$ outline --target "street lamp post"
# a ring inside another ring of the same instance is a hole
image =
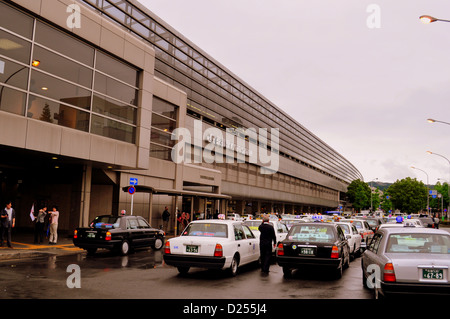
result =
[[[428,215],[430,214],[429,205],[429,177],[427,173],[423,170],[415,167],[413,166],[411,166],[412,169],[416,169],[421,171],[425,173],[427,177],[427,209]]]
[[[450,165],[450,160],[446,157],[440,154],[435,153],[430,151],[427,151],[428,154],[431,154],[439,156],[445,159],[449,164]],[[447,215],[450,209],[450,186],[448,183],[448,190],[449,202],[447,210]],[[450,166],[449,167],[449,178],[450,176]],[[450,179],[449,180],[450,182]]]
[[[428,119],[426,120],[430,123],[434,123],[436,122],[445,124],[450,125],[450,123],[448,122],[438,120],[432,119]]]

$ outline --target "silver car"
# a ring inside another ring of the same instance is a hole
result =
[[[449,269],[450,265],[450,234],[444,230],[431,229],[407,226],[394,228],[381,228],[375,235],[362,256],[361,260],[363,285],[375,290],[375,298],[396,294],[443,295],[450,295]]]

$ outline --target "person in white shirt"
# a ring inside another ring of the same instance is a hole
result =
[[[57,206],[53,206],[52,211],[49,213],[51,214],[50,231],[49,244],[56,244],[57,242],[57,230],[58,226],[59,212],[57,208]]]
[[[13,248],[11,242],[11,231],[15,226],[15,215],[16,215],[15,211],[12,207],[12,203],[13,202],[9,201],[6,203],[6,207],[2,210],[0,214],[1,236],[0,246],[3,246],[3,238],[4,238],[6,234],[6,237],[8,247]]]

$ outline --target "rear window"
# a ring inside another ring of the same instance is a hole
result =
[[[293,240],[313,242],[326,243],[331,243],[335,241],[335,236],[332,228],[323,225],[317,224],[319,225],[293,225],[288,234],[288,239]]]
[[[424,233],[417,234],[411,233],[409,234],[391,234],[388,239],[386,250],[386,253],[422,253],[445,254],[450,254],[450,236],[441,234],[422,234]]]
[[[207,223],[190,223],[181,236],[188,236],[211,237],[221,237],[226,238],[228,237],[227,230],[227,224]]]
[[[112,216],[101,216],[97,217],[91,222],[90,227],[99,228],[118,228],[120,223],[120,219],[118,217]]]
[[[338,224],[344,232],[346,234],[351,234],[350,226],[345,224]]]
[[[262,221],[263,220],[256,220],[252,221],[245,221],[244,224],[248,226],[251,230],[258,230],[258,227],[261,225]]]

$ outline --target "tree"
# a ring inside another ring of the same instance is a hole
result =
[[[442,195],[443,199],[443,206],[445,210],[448,206],[449,202],[448,191],[448,183],[441,184],[439,181],[434,187],[434,188],[438,193]],[[430,207],[440,211],[441,209],[442,203],[442,199],[440,198],[431,198],[430,196]]]
[[[371,190],[367,183],[363,182],[363,181],[358,179],[351,182],[347,189],[347,195],[354,208],[358,211],[364,209],[368,209],[370,206],[370,196]]]
[[[40,116],[39,120],[44,121],[51,123],[53,123],[51,116],[50,108],[48,103],[45,103],[44,107]]]
[[[409,177],[401,180],[398,180],[389,187],[387,191],[390,200],[393,206],[393,209],[398,209],[402,212],[407,213],[416,213],[423,209],[426,209],[427,201],[427,187],[423,183]]]

